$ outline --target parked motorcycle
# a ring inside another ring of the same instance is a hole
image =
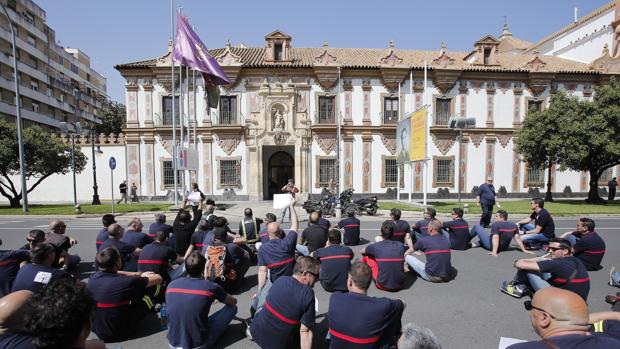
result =
[[[336,201],[333,193],[329,192],[327,189],[323,188],[320,199],[309,199],[303,203],[302,208],[308,213],[310,213],[317,210],[321,210],[322,214],[334,216],[335,214]]]
[[[375,215],[377,211],[378,207],[378,201],[376,196],[372,196],[365,198],[360,199],[353,201],[351,200],[353,193],[353,189],[351,188],[346,190],[342,193],[340,198],[343,211],[350,207],[354,209],[357,215],[364,213],[366,213],[369,215]]]

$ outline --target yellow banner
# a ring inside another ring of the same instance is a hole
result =
[[[426,138],[427,134],[426,126],[427,120],[427,109],[423,108],[413,113],[410,119],[411,123],[411,139],[409,153],[410,156],[409,161],[421,161],[425,160],[426,146],[427,142]]]

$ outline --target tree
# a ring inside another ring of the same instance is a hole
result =
[[[126,109],[124,105],[116,102],[112,102],[109,107],[109,110],[105,112],[102,118],[102,123],[95,126],[95,130],[97,134],[102,133],[108,135],[111,133],[117,134],[121,133],[123,128],[126,124]]]
[[[71,171],[71,144],[66,144],[58,137],[51,137],[48,133],[35,126],[24,129],[24,147],[25,173],[26,179],[36,179],[33,185],[27,189],[27,193],[31,192],[44,180],[53,174],[65,174]],[[17,133],[15,124],[0,119],[0,194],[8,199],[11,207],[19,207],[22,196],[22,189],[18,192],[16,187],[11,178],[20,174],[18,150]],[[86,157],[76,146],[75,157],[76,173],[82,172],[86,164]]]

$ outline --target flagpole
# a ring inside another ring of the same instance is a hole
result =
[[[189,89],[190,85],[189,74],[189,67],[186,67],[186,78],[187,88],[186,92],[187,96],[187,107],[186,124],[187,128],[186,132],[187,144],[187,148],[190,148],[191,144],[191,140],[190,117],[190,98]],[[188,187],[192,186],[191,185],[191,175],[190,170],[187,170]],[[189,156],[188,158],[188,165],[189,163]]]
[[[340,204],[340,193],[342,192],[342,188],[341,165],[341,147],[340,143],[341,133],[341,127],[340,108],[341,100],[340,102],[341,88],[341,69],[339,65],[338,70],[338,89],[337,104],[338,108],[336,117],[337,119],[337,152],[338,174],[338,183],[337,206],[337,210],[340,218],[341,213],[340,211],[342,208]]]
[[[402,175],[404,178],[404,173],[401,174],[400,167],[399,163],[398,165],[397,163],[397,201],[400,201],[401,195],[401,190],[400,181]],[[400,122],[400,116],[401,96],[401,84],[399,81],[398,90],[398,119]],[[404,170],[404,166],[403,164],[403,168]]]
[[[179,93],[179,104],[180,126],[181,148],[185,148],[185,139],[184,130],[185,126],[184,109],[184,91],[183,93],[184,87],[183,76],[182,72],[183,70],[183,66],[181,63],[179,66],[179,88],[180,86]],[[185,167],[182,171],[182,179],[181,184],[182,196],[185,200],[186,192],[186,172],[185,168],[187,168],[187,163],[185,163]]]
[[[426,132],[425,147],[424,169],[423,180],[424,184],[423,193],[423,205],[427,206],[427,198],[428,176],[428,148],[429,128],[430,126],[428,120],[427,95],[427,62],[425,59],[424,64],[424,96],[423,94],[424,107],[427,108],[427,113],[425,122],[426,126],[425,134]]]
[[[409,194],[408,200],[411,204],[412,201],[413,183],[413,169],[414,163],[410,161],[409,164],[410,177]],[[411,100],[411,111],[412,113],[415,109],[414,100],[415,98],[413,94],[413,83],[412,70],[410,70],[410,77],[409,92]]]
[[[176,125],[175,108],[175,66],[173,57],[173,53],[175,44],[174,21],[174,0],[171,0],[171,25],[172,47],[170,54],[171,62],[171,75],[172,113],[172,126],[173,148],[173,152],[172,156],[173,160],[174,182],[174,198],[175,206],[178,206],[178,177],[177,154]]]

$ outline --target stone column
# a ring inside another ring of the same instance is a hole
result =
[[[514,193],[520,192],[520,188],[519,184],[520,184],[521,162],[521,157],[519,153],[515,150],[513,148],[513,153],[512,176],[512,192],[516,192]],[[515,144],[517,139],[513,138],[513,139],[513,144]]]
[[[352,89],[353,91],[352,83],[350,79],[346,79],[343,83],[344,95],[344,125],[349,125],[353,124],[352,117]]]
[[[144,170],[146,171],[145,176],[145,185],[146,195],[153,196],[155,195],[155,185],[154,180],[155,180],[154,157],[154,140],[151,134],[144,137],[145,148],[144,146],[145,156],[145,165]]]
[[[145,102],[145,118],[144,123],[145,127],[153,127],[153,111],[152,98],[153,86],[151,80],[146,80],[143,85]]]
[[[141,172],[142,167],[140,161],[140,139],[138,134],[130,133],[126,135],[126,141],[127,143],[126,147],[127,157],[126,159],[128,183],[127,182],[128,191],[130,188],[134,182],[138,188],[137,192],[142,194],[141,181]]]
[[[366,125],[370,125],[371,123],[370,112],[370,94],[372,87],[370,80],[364,80],[362,84],[363,96],[363,124]]]
[[[413,86],[415,102],[415,110],[419,110],[422,106],[423,98],[423,93],[424,89],[423,82],[417,81],[416,81]]]
[[[414,192],[422,192],[423,172],[423,162],[419,161],[414,163]]]
[[[494,126],[494,104],[495,88],[494,83],[488,81],[486,90],[487,92],[487,114],[486,127],[491,128],[495,127]]]
[[[125,84],[126,90],[127,105],[126,112],[127,128],[139,128],[138,111],[138,103],[137,105],[138,97],[138,92],[139,88],[138,84],[134,81],[128,81],[126,85]]]
[[[363,157],[362,161],[363,181],[362,189],[363,193],[370,193],[371,191],[371,149],[373,138],[371,134],[362,134],[363,150]]]
[[[485,180],[489,177],[494,178],[494,155],[496,142],[496,138],[490,135],[486,135],[486,150],[485,173]]]
[[[202,161],[203,169],[203,185],[204,195],[213,194],[212,179],[212,139],[211,134],[202,134],[201,141],[202,139],[203,155]]]
[[[353,153],[353,136],[346,136],[343,138],[344,142],[344,189],[350,188],[353,184],[352,179]]]
[[[459,107],[460,113],[459,117],[467,117],[467,95],[468,91],[467,82],[465,81],[460,81],[459,84],[459,101],[460,109]]]
[[[459,152],[460,150],[459,157],[459,163],[460,179],[461,193],[467,193],[468,191],[466,186],[467,182],[467,161],[468,137],[462,137]],[[457,193],[458,191],[458,185],[457,187]]]
[[[515,85],[513,89],[514,99],[514,104],[513,123],[513,127],[517,128],[521,127],[521,118],[520,116],[523,90],[521,86],[521,83],[515,83]]]

